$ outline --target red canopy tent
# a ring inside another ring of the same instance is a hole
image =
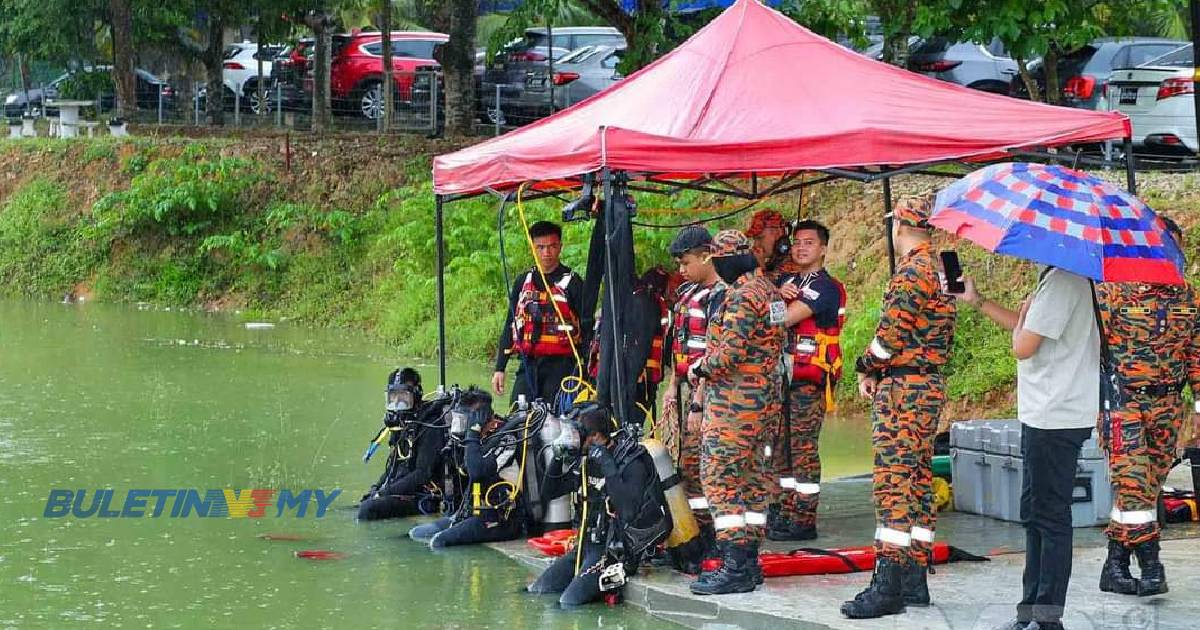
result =
[[[591,198],[591,183],[603,187],[605,224],[628,231],[631,213],[613,194],[624,188],[669,193],[683,187],[754,200],[836,177],[883,182],[885,210],[891,211],[890,177],[938,163],[978,162],[1009,158],[1015,152],[1124,138],[1127,156],[1131,156],[1130,122],[1123,114],[1072,109],[1022,101],[950,84],[871,60],[815,34],[755,0],[740,0],[675,50],[607,90],[562,112],[511,133],[434,159],[441,377],[445,384],[445,344],[442,228],[443,202],[490,192],[508,200],[523,183],[537,197],[586,183],[584,198]],[[605,277],[620,276],[625,269],[608,257]],[[616,319],[620,320],[620,296],[606,283]],[[1131,192],[1134,184],[1131,160],[1126,160]],[[804,181],[803,173],[822,173],[814,180]]]
[[[951,160],[977,160],[1001,157],[1009,150],[1102,141],[1130,136],[1130,123],[1123,114],[1056,107],[982,92],[918,75],[865,57],[817,35],[755,0],[740,0],[681,46],[608,90],[555,115],[495,139],[434,159],[434,192],[456,196],[509,188],[522,183],[569,179],[605,168],[635,174],[668,175],[673,181],[704,179],[713,175],[782,174],[804,171],[926,164]]]

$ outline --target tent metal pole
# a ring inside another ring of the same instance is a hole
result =
[[[883,196],[885,215],[884,227],[885,227],[889,260],[889,267],[891,275],[894,275],[896,271],[896,266],[895,245],[893,237],[893,205],[891,187],[891,179],[888,177],[883,179]]]
[[[1125,156],[1125,160],[1127,183],[1127,189],[1132,195],[1137,196],[1136,179],[1136,159],[1134,155],[1133,148],[1132,138],[1128,136],[1123,139],[1123,149]]]
[[[439,371],[440,384],[443,388],[447,388],[447,370],[445,308],[445,276],[443,213],[443,199],[442,195],[435,195],[435,228],[437,276],[436,283],[438,323]]]

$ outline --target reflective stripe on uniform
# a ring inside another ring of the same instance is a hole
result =
[[[704,341],[693,339],[689,339],[687,343],[687,347],[691,348],[702,349],[706,349],[706,342]]]
[[[705,497],[698,497],[696,498],[688,498],[688,503],[691,510],[705,510],[709,509],[709,503]]]
[[[1194,404],[1194,411],[1199,414],[1200,414],[1200,400],[1196,400]]]
[[[747,525],[746,518],[740,514],[726,514],[728,515],[715,516],[714,521],[714,530],[722,530],[743,527]]]
[[[882,346],[877,337],[872,339],[869,348],[870,352],[879,359],[884,360],[890,359],[892,355]]]
[[[1153,510],[1127,511],[1121,511],[1114,507],[1111,512],[1111,520],[1116,523],[1126,525],[1139,525],[1151,523],[1157,520],[1157,512]]]
[[[910,534],[894,529],[883,527],[878,527],[875,533],[875,539],[885,543],[906,547],[911,546],[911,538]]]
[[[816,483],[798,483],[794,485],[798,493],[806,495],[812,495],[820,493],[820,484]]]
[[[920,542],[933,543],[935,534],[933,530],[921,527],[914,526],[911,531],[911,540]]]
[[[692,317],[703,318],[707,318],[707,313],[703,309],[695,308],[689,308],[688,311],[688,315]]]
[[[789,477],[787,478],[781,478],[780,483],[781,487],[786,488],[796,488],[796,479],[793,477]]]
[[[767,521],[766,514],[762,513],[747,511],[744,516],[746,525],[765,525]]]

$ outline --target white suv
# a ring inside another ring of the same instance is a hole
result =
[[[270,83],[271,79],[272,62],[283,47],[279,46],[264,46],[261,56],[266,97],[266,103],[258,103],[258,73],[259,47],[257,43],[244,41],[226,46],[223,67],[223,79],[225,87],[230,91],[229,98],[234,94],[240,94],[243,106],[257,114],[261,107],[270,112],[273,107],[273,87]]]
[[[1117,109],[1130,117],[1133,129],[1133,140],[1136,145],[1177,153],[1194,153],[1200,148],[1194,104],[1194,83],[1196,72],[1192,45],[1188,44],[1135,68],[1114,69],[1110,75],[1108,93],[1109,103],[1117,103]]]

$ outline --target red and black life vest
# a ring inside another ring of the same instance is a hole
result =
[[[790,331],[788,349],[791,357],[793,382],[808,382],[825,386],[827,403],[832,411],[833,400],[832,395],[833,387],[842,374],[843,359],[840,344],[840,334],[845,322],[846,291],[842,283],[830,276],[826,276],[830,282],[838,290],[838,312],[833,324],[826,327],[819,327],[816,315],[800,321]],[[808,289],[806,285],[802,285],[802,290]]]
[[[535,271],[529,271],[526,276],[518,297],[514,313],[512,328],[512,351],[519,354],[536,357],[553,356],[573,356],[572,348],[580,343],[580,323],[578,315],[572,310],[567,297],[567,287],[574,277],[573,273],[567,272],[556,282],[550,283],[548,291],[540,290],[535,280]]]
[[[694,362],[699,360],[704,356],[706,348],[708,315],[707,306],[714,286],[703,286],[696,283],[688,283],[680,287],[680,297],[676,302],[672,324],[672,351],[675,371],[678,376],[686,377],[688,370]]]

